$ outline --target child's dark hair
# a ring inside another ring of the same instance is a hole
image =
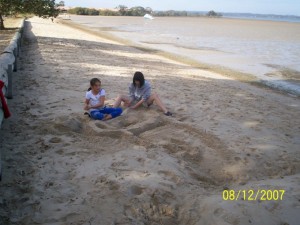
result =
[[[101,85],[101,81],[97,78],[92,78],[90,81],[90,86],[94,86],[97,82],[100,82]],[[91,87],[89,87],[88,90],[89,92],[91,89]]]
[[[145,81],[144,76],[142,72],[136,71],[138,72],[135,72],[133,79],[133,85],[136,86],[135,81],[139,81],[140,83],[140,87],[142,87],[144,85]]]

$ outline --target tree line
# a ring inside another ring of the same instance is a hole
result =
[[[136,7],[128,8],[125,6],[119,5],[121,6],[116,7],[116,10],[102,9],[99,10],[91,8],[78,7],[68,10],[68,13],[72,14],[81,15],[93,15],[112,16],[143,16],[148,13],[148,14],[152,13],[152,9],[148,7],[146,8],[138,6]]]
[[[212,10],[207,13],[206,14],[197,12],[179,11],[172,10],[166,11],[153,11],[150,7],[146,7],[146,8],[140,6],[129,8],[123,5],[119,5],[115,10],[104,9],[96,10],[98,9],[79,7],[73,8],[68,11],[68,13],[72,14],[81,15],[88,15],[115,16],[143,16],[146,14],[151,14],[152,16],[161,17],[168,16],[172,17],[176,17],[183,16],[181,17],[194,16],[199,16],[218,17],[222,17],[222,14],[216,12]]]
[[[206,13],[200,12],[181,11],[170,10],[166,11],[157,11],[153,13],[153,16],[160,17],[205,17],[222,17],[222,14],[220,13],[218,13],[212,10]]]
[[[15,15],[23,13],[36,15],[40,17],[57,17],[60,12],[57,6],[65,6],[64,1],[61,1],[57,4],[55,0],[0,0],[0,30],[4,30],[4,23],[3,16]],[[154,16],[200,16],[219,17],[223,15],[210,10],[206,15],[191,12],[183,11],[176,11],[172,10],[166,11],[154,11],[149,7],[144,8],[140,6],[129,8],[123,5],[119,5],[115,10],[110,10],[106,9],[100,10],[88,8],[78,7],[70,9],[68,12],[72,14],[83,15],[91,15],[114,16],[143,16],[146,14],[150,14]]]

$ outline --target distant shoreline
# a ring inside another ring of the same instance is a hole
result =
[[[276,17],[270,17],[256,16],[258,17],[252,16],[237,16],[223,15],[222,19],[223,18],[240,19],[250,20],[259,21],[266,21],[283,22],[300,23],[300,17],[292,17],[288,16]]]
[[[190,18],[199,18],[218,19],[225,19],[240,20],[253,21],[270,22],[274,22],[293,23],[300,23],[300,17],[294,20],[285,18],[281,19],[277,18],[277,19],[258,17],[247,17],[239,16],[241,17],[235,16],[230,16],[226,15],[213,17],[206,16],[202,15],[204,16],[156,16],[153,18],[183,18],[181,19]],[[82,15],[70,14],[66,14],[69,16],[76,16],[95,17],[135,17],[139,18],[142,16],[120,16],[106,15],[108,16],[102,15]],[[63,19],[64,15],[62,14],[61,14],[57,17]]]
[[[153,11],[152,13],[148,12],[148,13],[154,17],[183,17],[181,18],[189,17],[193,17],[216,18],[225,18],[238,19],[255,20],[283,22],[300,23],[300,16],[292,15],[285,15],[269,14],[265,14],[243,13],[233,13],[223,12],[217,13],[213,16],[209,16],[207,11],[182,11],[170,10],[168,11]],[[80,14],[70,13],[70,15],[83,16],[121,16],[119,17],[126,16],[132,17],[137,16],[139,17],[143,15],[118,15],[118,11],[112,11],[106,10],[111,13],[105,14],[92,14],[86,15]],[[101,11],[100,9],[99,12]]]

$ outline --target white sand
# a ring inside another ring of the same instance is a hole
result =
[[[0,188],[0,224],[173,224],[191,225],[196,224],[284,224],[295,225],[299,223],[300,193],[300,169],[299,158],[300,135],[299,99],[269,90],[248,85],[211,72],[192,68],[130,47],[118,44],[48,20],[32,18],[27,24],[19,71],[14,78],[15,87],[14,98],[8,103],[14,116],[3,125],[0,142],[4,173]],[[117,94],[127,92],[127,86],[136,70],[142,71],[171,111],[175,114],[174,118],[166,118],[155,105],[148,109],[142,108],[135,111],[126,110],[122,116],[107,122],[93,121],[83,115],[83,99],[91,78],[99,76],[107,93],[107,102],[112,103]],[[240,198],[235,201],[222,201],[223,188],[238,190],[286,190],[282,201],[244,201]]]

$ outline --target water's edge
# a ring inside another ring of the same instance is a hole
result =
[[[106,39],[117,42],[121,44],[127,45],[143,51],[158,55],[175,61],[181,63],[192,66],[192,67],[213,72],[217,73],[225,77],[227,77],[257,86],[266,88],[267,87],[296,97],[300,97],[300,89],[298,85],[288,82],[284,80],[264,80],[257,77],[250,73],[246,73],[226,67],[213,64],[204,63],[194,59],[184,56],[176,54],[171,52],[159,50],[148,46],[137,43],[127,39],[121,38],[109,32],[110,30],[95,29],[95,28],[83,25],[70,20],[66,20],[60,19],[60,23],[71,27],[100,37]]]

